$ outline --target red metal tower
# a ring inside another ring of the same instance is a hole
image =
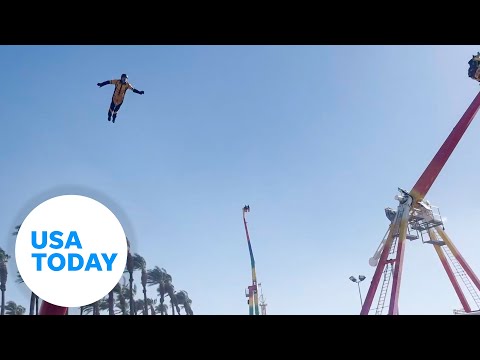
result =
[[[391,223],[382,241],[375,254],[369,261],[370,265],[377,266],[361,311],[361,315],[368,315],[372,310],[376,314],[382,314],[383,308],[388,307],[388,315],[399,315],[398,304],[405,245],[405,239],[413,240],[421,238],[424,243],[433,245],[460,301],[466,314],[472,312],[472,308],[466,297],[462,287],[467,290],[476,306],[480,309],[480,297],[477,292],[480,288],[480,281],[453,243],[444,230],[442,218],[437,208],[432,206],[424,198],[475,116],[480,106],[480,94],[479,92],[451,132],[410,192],[400,189],[400,194],[395,197],[399,204],[396,211],[390,208],[385,209],[386,214]],[[371,308],[383,273],[383,281],[377,298],[378,303],[375,309]],[[385,305],[388,293],[390,293],[389,304]]]

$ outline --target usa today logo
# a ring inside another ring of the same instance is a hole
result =
[[[32,210],[22,223],[16,239],[15,254],[18,270],[28,288],[42,299],[54,305],[65,307],[78,307],[87,305],[99,300],[114,288],[124,272],[127,258],[127,242],[123,228],[114,214],[106,207],[97,201],[87,197],[78,195],[64,195],[49,199]]]

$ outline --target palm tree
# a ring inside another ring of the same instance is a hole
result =
[[[160,305],[163,305],[164,301],[165,289],[165,283],[168,278],[172,279],[171,278],[171,276],[167,273],[165,269],[156,266],[152,269],[147,270],[147,284],[150,285],[158,285],[158,286],[157,290],[160,295]],[[163,312],[161,312],[161,315],[163,315]]]
[[[108,297],[107,303],[108,307],[107,307],[109,315],[115,315],[114,312],[114,288],[109,292]]]
[[[175,294],[177,301],[179,305],[183,305],[183,307],[186,313],[186,315],[193,315],[193,311],[191,307],[192,300],[189,298],[188,294],[185,290],[181,290]]]
[[[127,315],[128,313],[126,306],[125,291],[125,285],[122,285],[118,284],[119,286],[115,288],[115,291],[117,295],[117,301],[114,305],[121,310],[122,315]]]
[[[99,309],[98,315],[102,315],[100,314],[102,313],[100,312],[109,310],[109,305],[108,298],[103,297],[103,298],[98,301],[98,311]]]
[[[138,315],[138,312],[141,311],[142,311],[142,315],[145,315],[145,309],[146,307],[143,299],[138,299],[134,301],[136,302],[135,303],[136,315]]]
[[[1,302],[1,310],[0,315],[4,315],[5,313],[5,298],[6,284],[8,276],[7,264],[8,260],[10,257],[1,247],[0,249],[0,280]]]
[[[35,311],[35,315],[38,315],[39,305],[39,297],[35,294],[32,291],[31,295],[30,304],[29,315],[33,315],[34,310]],[[23,279],[18,271],[17,272],[17,276],[16,283],[24,283]],[[17,236],[18,234],[20,229],[22,224],[15,226],[15,231],[11,234]]]
[[[162,314],[165,313],[165,315],[168,315],[168,305],[166,304],[159,304],[155,307],[155,311]]]
[[[38,314],[38,297],[32,290],[31,295],[30,302],[29,315],[34,315],[34,311],[37,316]],[[16,283],[24,283],[24,281],[20,273],[17,270],[17,276]]]
[[[98,300],[98,301],[92,303],[81,307],[81,316],[83,313],[88,314],[92,313],[92,315],[100,315],[100,304],[102,300]]]
[[[24,315],[26,311],[26,310],[23,306],[19,305],[18,305],[13,301],[8,301],[5,307],[6,313],[6,315]]]
[[[179,314],[180,310],[176,303],[176,299],[174,293],[174,287],[172,283],[172,276],[164,269],[156,266],[152,269],[147,271],[147,284],[152,285],[158,285],[157,290],[160,296],[160,304],[163,305],[164,301],[164,296],[166,292],[169,296],[172,304],[172,312],[174,303]],[[163,312],[160,314],[163,315]],[[163,309],[162,307],[159,309]]]
[[[134,268],[133,257],[131,253],[130,244],[130,243],[127,236],[126,238],[128,251],[127,254],[127,262],[126,264],[127,270],[129,274],[129,286],[130,294],[129,292],[130,310],[130,314],[133,315],[135,314],[134,304],[133,291],[133,276]]]
[[[80,315],[93,313],[94,316],[95,314],[94,303],[93,303],[86,305],[82,306],[80,311]]]
[[[140,255],[136,253],[135,253],[133,257],[133,266],[134,270],[141,270],[141,282],[143,290],[144,297],[143,301],[144,309],[143,313],[144,315],[148,315],[148,304],[146,287],[147,285],[147,279],[148,277],[146,267],[146,262],[144,258]]]
[[[129,315],[130,313],[127,309],[126,303],[126,299],[128,295],[129,297],[130,291],[129,287],[126,286],[125,282],[126,282],[125,278],[121,278],[123,279],[123,285],[120,286],[119,291],[117,294],[117,301],[116,305],[119,310],[121,311],[122,315]],[[134,285],[132,291],[133,295],[137,294],[136,293],[136,285]]]
[[[93,315],[100,315],[100,300],[93,302],[93,311],[94,309]]]
[[[80,315],[93,313],[91,314],[93,315],[101,315],[101,313],[100,312],[108,309],[108,301],[103,298],[99,300],[90,304],[80,307]]]
[[[172,315],[175,315],[175,313],[174,300],[176,300],[176,297],[174,293],[172,298],[172,296],[170,296],[170,304],[172,311]],[[180,316],[180,310],[177,304],[177,311]]]
[[[115,294],[119,294],[121,290],[121,286],[120,283],[117,283],[113,289],[109,292],[108,297],[108,309],[109,315],[115,315],[114,309],[115,305],[114,293]]]
[[[157,299],[155,299],[147,298],[147,305],[150,310],[150,315],[156,315],[156,308],[154,307],[155,303],[156,305]]]

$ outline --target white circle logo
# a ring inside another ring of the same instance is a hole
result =
[[[15,254],[18,270],[28,288],[42,299],[54,305],[65,307],[78,307],[87,305],[99,300],[113,289],[120,279],[125,269],[127,257],[127,241],[123,228],[114,214],[102,204],[88,197],[76,195],[65,195],[52,198],[40,204],[26,217],[21,226],[16,239]]]

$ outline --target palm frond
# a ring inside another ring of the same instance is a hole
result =
[[[146,269],[146,262],[144,258],[140,255],[137,253],[136,252],[133,256],[133,262],[134,270],[139,270]]]
[[[0,246],[0,261],[2,261],[7,262],[11,257],[12,256],[8,255]]]
[[[167,273],[167,272],[164,268],[160,268],[156,266],[152,269],[147,270],[147,284],[150,285],[157,285],[163,282],[170,282],[173,280],[172,279],[171,275]]]
[[[17,283],[24,283],[24,281],[20,273],[19,272],[18,270],[17,273],[17,277],[15,281]]]
[[[5,314],[8,315],[24,315],[26,311],[26,308],[20,305],[18,305],[13,301],[8,301],[5,305]]]

